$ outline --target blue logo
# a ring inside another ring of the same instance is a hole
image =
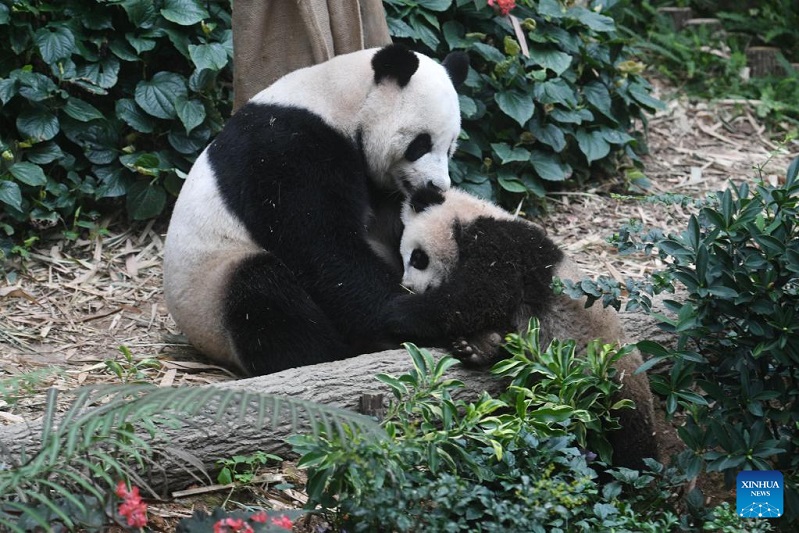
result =
[[[784,514],[784,485],[782,472],[777,471],[742,471],[737,475],[736,488],[737,512],[741,518],[778,518]]]

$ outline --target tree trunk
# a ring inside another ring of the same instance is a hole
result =
[[[210,482],[207,476],[197,477],[200,463],[207,471],[213,471],[216,460],[262,451],[288,457],[290,450],[284,439],[294,433],[291,421],[283,416],[275,426],[255,427],[250,423],[241,424],[239,416],[234,424],[226,416],[219,423],[213,420],[213,409],[209,407],[207,415],[194,416],[178,429],[165,428],[154,448],[160,452],[154,463],[143,472],[141,481],[164,497],[172,490],[180,489],[193,481]],[[360,406],[367,406],[372,415],[380,410],[374,395],[383,395],[386,402],[392,396],[388,387],[374,378],[381,373],[396,375],[406,374],[413,366],[406,350],[389,350],[339,361],[292,369],[269,375],[215,384],[209,386],[271,394],[335,406],[352,411],[359,411]],[[23,449],[29,457],[41,447],[42,421],[0,427],[0,460],[9,465],[17,464]],[[495,395],[503,389],[504,382],[485,371],[471,370],[457,365],[447,370],[448,377],[464,381],[465,387],[460,394],[462,398],[476,398],[483,390]],[[622,313],[621,317],[630,339],[648,339],[668,343],[671,336],[658,329],[654,319],[644,314]]]

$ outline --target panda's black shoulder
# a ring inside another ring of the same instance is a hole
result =
[[[237,169],[266,155],[271,163],[280,160],[344,161],[358,154],[356,144],[346,135],[325,121],[323,117],[303,107],[250,102],[238,110],[229,120],[208,148],[208,157],[216,172],[229,168]]]

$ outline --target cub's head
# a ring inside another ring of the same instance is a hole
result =
[[[453,52],[440,64],[421,54],[415,53],[400,45],[389,45],[376,51],[372,57],[373,83],[359,114],[357,135],[372,177],[378,185],[388,189],[398,189],[408,196],[419,188],[432,186],[445,191],[450,185],[448,162],[455,150],[460,128],[460,114],[458,98],[455,88],[463,82],[468,72],[468,59],[465,53]]]
[[[458,263],[459,257],[458,239],[463,227],[480,217],[508,220],[515,219],[512,215],[492,203],[480,199],[460,190],[452,189],[443,192],[430,187],[416,190],[403,206],[401,216],[404,227],[400,248],[404,271],[402,285],[418,294],[437,287],[447,280],[449,276]]]

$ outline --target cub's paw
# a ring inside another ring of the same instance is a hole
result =
[[[465,365],[471,367],[484,367],[489,365],[494,362],[499,354],[502,337],[498,332],[486,332],[474,336],[468,339],[463,337],[457,339],[452,343],[451,350],[452,355],[459,360]]]

